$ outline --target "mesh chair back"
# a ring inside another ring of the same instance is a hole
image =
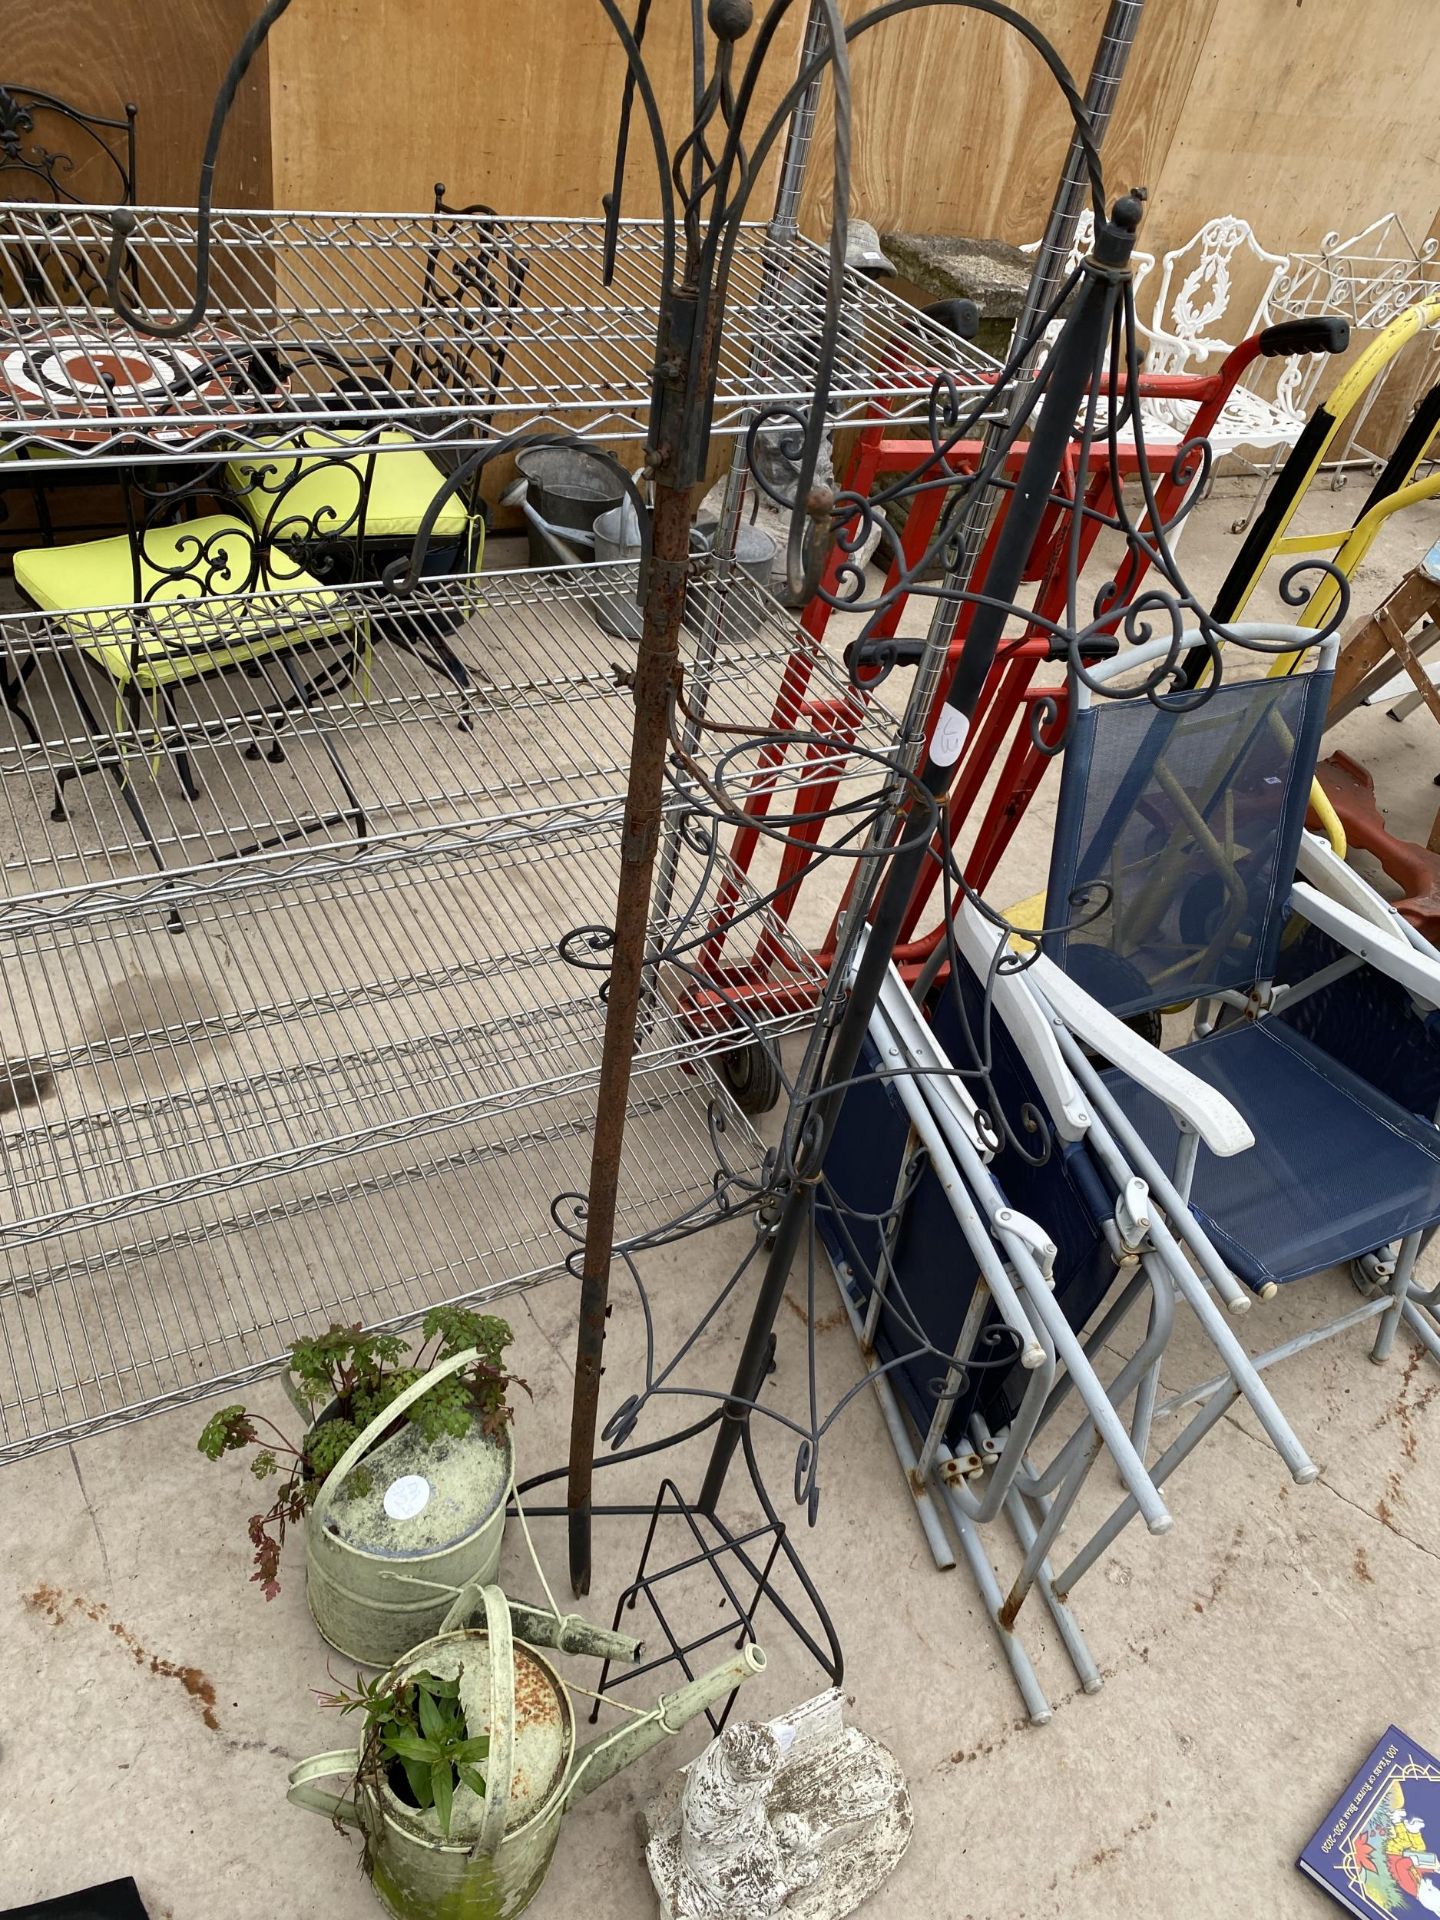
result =
[[[1116,1014],[1126,1015],[1228,989],[1245,989],[1273,975],[1329,694],[1330,672],[1318,670],[1282,678],[1227,682],[1195,706],[1171,712],[1144,700],[1100,701],[1079,713],[1064,757],[1046,917],[1068,928],[1046,937],[1045,950],[1070,976]]]
[[[835,1263],[847,1269],[867,1292],[879,1269],[885,1234],[909,1138],[909,1122],[898,1094],[886,1080],[868,1077],[877,1074],[882,1063],[872,1044],[866,1040],[856,1072],[860,1082],[847,1092],[824,1168],[824,1178],[817,1194],[817,1226]]]

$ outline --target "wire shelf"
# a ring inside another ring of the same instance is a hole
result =
[[[175,684],[171,716],[143,711],[138,731],[115,706],[113,684],[85,668],[76,632],[89,648],[130,645],[137,628],[131,609],[97,610],[73,631],[55,614],[0,615],[0,675],[20,690],[37,739],[13,712],[0,730],[0,928],[165,902],[177,907],[198,891],[266,886],[279,872],[376,866],[438,848],[506,849],[518,839],[559,839],[618,819],[625,789],[633,705],[622,675],[636,648],[598,624],[634,599],[636,568],[621,561],[600,567],[424,579],[403,599],[363,584],[318,596],[291,592],[199,599],[166,608],[166,644],[204,650],[272,633],[321,632],[316,649],[288,657],[315,687],[326,662],[345,655],[354,672],[300,703],[276,656],[259,664],[255,681],[233,673]],[[732,794],[762,779],[779,795],[831,768],[849,790],[878,787],[898,724],[879,702],[859,703],[839,666],[803,638],[790,614],[748,580],[723,591],[708,575],[696,602],[713,638],[704,710],[714,723],[760,730],[774,723],[805,738],[779,757],[743,751],[728,773]],[[52,818],[56,781],[70,765],[104,763],[64,785],[65,818]],[[256,710],[289,702],[277,730],[255,723]],[[201,792],[187,799],[176,766],[183,752]],[[703,635],[686,631],[686,663],[692,669]],[[439,663],[442,648],[467,684]]]
[[[0,207],[0,288],[8,305],[0,345],[0,437],[11,451],[61,449],[96,463],[125,464],[141,449],[164,455],[263,444],[323,416],[360,430],[401,426],[412,443],[472,447],[523,424],[551,424],[605,439],[644,437],[649,418],[664,240],[659,221],[622,221],[614,283],[603,285],[601,220],[222,210],[212,216],[210,308],[198,329],[171,345],[119,324],[103,290],[103,265],[112,240],[109,208],[18,204]],[[759,224],[744,227],[734,257],[712,430],[734,434],[758,405],[807,407],[814,390],[828,254],[802,235],[782,246]],[[994,380],[997,362],[854,272],[847,272],[843,331],[831,396],[836,427],[922,413],[939,369],[973,392]],[[128,288],[156,318],[188,310],[193,296],[197,217],[191,209],[139,208],[125,256]]]
[[[400,600],[378,585],[247,598],[244,621],[328,628],[298,668],[321,687],[266,731],[263,678],[176,683],[174,721],[143,715],[138,733],[113,713],[102,674],[84,680],[84,653],[131,634],[134,610],[99,610],[82,630],[40,613],[0,618],[4,670],[39,739],[15,715],[0,754],[0,852],[9,891],[0,918],[0,1230],[0,1460],[76,1437],[273,1370],[297,1335],[333,1321],[404,1325],[438,1299],[487,1298],[554,1270],[575,1244],[555,1203],[586,1188],[603,1026],[606,949],[587,938],[615,901],[632,700],[619,675],[634,646],[599,625],[635,590],[635,568],[625,566],[426,580]],[[753,1171],[762,1149],[706,1065],[720,1050],[809,1021],[821,976],[674,797],[674,889],[652,938],[688,937],[677,964],[663,964],[639,1026],[619,1230],[643,1234],[688,1208],[713,1208],[727,1166]],[[808,655],[797,677],[795,622],[750,583],[704,579],[693,612],[714,643],[705,707],[713,720],[761,729],[777,710],[811,743],[766,777],[778,788],[815,774],[814,730],[829,713],[873,740],[882,764],[895,724],[878,706],[861,710],[836,666]],[[221,596],[170,610],[169,639],[235,643],[236,603]],[[730,927],[723,972],[694,977],[716,911]],[[66,818],[50,819],[53,780],[85,753],[110,764],[64,783]],[[203,792],[187,800],[174,764],[185,750]],[[335,754],[364,815],[362,832],[345,808]],[[126,797],[148,818],[164,872],[137,827]],[[295,833],[263,853],[246,841]],[[726,996],[746,988],[744,1021]]]
[[[566,1088],[525,1109],[468,1119],[441,1137],[393,1141],[350,1160],[289,1173],[261,1189],[176,1202],[129,1234],[94,1227],[8,1254],[0,1295],[0,1463],[274,1372],[295,1339],[337,1322],[387,1328],[411,1325],[439,1301],[487,1302],[558,1269],[576,1245],[551,1216],[555,1198],[585,1189],[594,1119],[592,1095]],[[632,1085],[620,1190],[619,1233],[627,1238],[653,1231],[685,1208],[713,1208],[720,1167],[753,1175],[763,1151],[749,1124],[707,1073],[660,1066],[640,1073]]]
[[[560,860],[544,843],[520,842],[483,860],[439,854],[377,871],[285,882],[254,898],[212,896],[189,905],[176,929],[164,913],[80,922],[0,937],[0,1110],[0,1234],[11,1248],[67,1229],[169,1210],[177,1201],[265,1184],[292,1170],[347,1160],[387,1144],[428,1142],[436,1151],[478,1116],[517,1112],[594,1083],[600,1056],[606,952],[565,936],[605,918],[614,900],[620,861],[614,830],[572,835]],[[745,919],[755,897],[727,862],[679,837],[674,911],[652,931],[662,941],[696,902],[712,908],[722,887],[736,928],[727,964],[774,987],[754,1017],[767,1032],[810,1018],[821,982],[817,968],[764,909]],[[723,984],[664,966],[637,1036],[635,1070],[642,1074],[747,1042],[753,1030],[725,1003]]]

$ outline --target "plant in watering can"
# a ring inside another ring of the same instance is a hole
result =
[[[238,1404],[222,1408],[206,1423],[197,1446],[212,1461],[231,1451],[255,1448],[250,1471],[260,1481],[279,1481],[271,1507],[248,1521],[254,1553],[253,1579],[271,1600],[279,1593],[279,1563],[288,1527],[306,1517],[335,1468],[378,1421],[390,1433],[406,1422],[427,1446],[476,1431],[490,1442],[503,1442],[512,1416],[506,1390],[525,1383],[505,1371],[504,1355],[512,1334],[505,1320],[454,1306],[438,1306],[422,1322],[422,1350],[411,1359],[405,1338],[338,1325],[293,1345],[284,1383],[298,1409],[316,1416],[297,1446],[269,1421]],[[344,1476],[342,1498],[355,1500],[371,1493],[375,1477],[368,1462],[357,1461]],[[412,1394],[429,1372],[451,1363],[417,1398]],[[395,1420],[384,1423],[384,1415],[394,1405]]]
[[[449,1839],[455,1788],[461,1783],[483,1801],[487,1783],[477,1764],[490,1754],[489,1735],[470,1736],[461,1702],[459,1681],[422,1672],[398,1686],[389,1674],[367,1680],[357,1673],[353,1691],[339,1684],[334,1692],[316,1691],[321,1704],[337,1708],[342,1714],[363,1713],[366,1730],[361,1753],[372,1753],[398,1797],[421,1810],[434,1809],[444,1838]]]
[[[567,1808],[765,1669],[765,1656],[753,1643],[731,1653],[721,1666],[662,1696],[648,1712],[630,1711],[621,1723],[580,1744],[577,1702],[547,1650],[635,1664],[642,1654],[639,1641],[554,1611],[510,1602],[498,1585],[470,1582],[457,1593],[433,1636],[411,1646],[380,1679],[330,1697],[333,1704],[364,1717],[360,1746],[314,1755],[290,1772],[288,1798],[297,1806],[359,1830],[364,1840],[362,1870],[395,1920],[516,1920],[543,1886]],[[319,1784],[328,1778],[346,1783],[341,1793]]]

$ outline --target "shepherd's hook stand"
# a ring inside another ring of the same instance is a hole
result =
[[[1093,254],[1082,264],[1083,282],[1051,356],[1048,384],[986,580],[986,589],[951,681],[920,777],[923,790],[937,801],[946,791],[986,681],[1028,557],[1055,489],[1072,434],[1110,333],[1118,290],[1129,280],[1129,262],[1142,210],[1139,200],[1128,196],[1117,202],[1112,219],[1098,224]],[[715,1514],[740,1435],[763,1386],[776,1321],[791,1267],[811,1215],[813,1177],[823,1165],[844,1096],[856,1066],[914,887],[928,856],[928,843],[911,834],[888,867],[865,948],[830,1048],[824,1077],[811,1102],[799,1178],[784,1205],[698,1502],[702,1511]]]

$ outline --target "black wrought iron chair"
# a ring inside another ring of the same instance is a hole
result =
[[[89,113],[41,90],[0,83],[0,182],[0,198],[51,201],[57,203],[136,204],[136,104],[126,102],[121,119]],[[48,143],[51,137],[82,141],[78,156]]]
[[[189,800],[202,792],[190,761],[195,748],[243,741],[247,758],[284,759],[284,733],[305,716],[344,793],[345,807],[321,817],[283,824],[269,818],[246,821],[268,833],[240,851],[254,851],[348,821],[360,840],[367,835],[363,809],[325,723],[325,703],[358,678],[364,699],[369,697],[371,621],[294,557],[289,544],[298,522],[289,500],[304,473],[269,496],[261,524],[232,509],[216,511],[207,473],[164,491],[149,490],[132,474],[125,490],[127,531],[110,538],[19,551],[15,559],[15,582],[26,602],[51,618],[68,645],[60,650],[60,667],[94,747],[91,759],[48,766],[55,783],[53,819],[65,819],[67,782],[94,772],[108,773],[158,865],[160,844],[140,805],[135,775],[144,764],[168,757]],[[327,529],[329,541],[360,538],[377,457],[374,452],[340,463],[351,493]],[[258,707],[233,715],[203,712],[194,692],[201,682],[236,675],[263,684],[267,696]],[[34,659],[5,690],[5,703],[38,745],[38,735],[21,702]],[[82,664],[113,696],[113,719],[108,721],[91,707],[78,670]]]
[[[511,243],[502,222],[495,229],[470,231],[446,223],[480,217],[502,221],[495,208],[480,202],[457,208],[447,204],[445,183],[434,185],[431,244],[427,250],[421,302],[423,313],[441,315],[460,306],[479,309],[493,321],[489,329],[468,328],[464,354],[458,352],[453,342],[440,343],[422,338],[415,354],[442,390],[483,388],[489,407],[499,403],[507,355],[529,265],[528,258]]]
[[[377,580],[394,561],[409,556],[422,522],[447,478],[428,451],[409,445],[405,433],[395,429],[354,429],[332,422],[231,458],[224,469],[222,490],[259,533],[267,530],[295,565],[329,585],[343,585],[361,577]],[[486,518],[476,482],[443,503],[433,525],[422,571],[428,575],[478,575],[483,561]],[[465,692],[472,686],[469,670],[447,640],[448,621],[436,611],[423,618],[399,609],[372,621],[372,639],[396,643]],[[357,483],[363,474],[361,521],[357,528],[352,519]]]
[[[356,366],[335,353],[336,390],[317,405],[316,425],[298,437],[290,429],[273,444],[235,456],[225,471],[226,490],[257,527],[275,520],[275,496],[287,495],[292,558],[329,583],[358,559],[371,579],[411,552],[421,523],[455,467],[445,450],[412,446],[406,428],[375,424],[375,413],[413,414],[415,393],[432,397],[438,419],[451,399],[473,409],[477,391],[492,410],[500,408],[504,369],[528,264],[492,208],[479,203],[460,208],[446,204],[444,183],[437,183],[418,297],[418,325],[413,335],[378,363],[373,357]],[[476,575],[482,566],[487,517],[478,473],[446,500],[431,526],[424,573]],[[466,691],[471,683],[467,667],[446,641],[444,618],[433,612],[423,621],[399,612],[375,620],[372,637],[401,645]],[[350,469],[366,461],[372,469],[358,542],[345,524],[343,504],[354,492]],[[478,216],[496,219],[496,228],[460,225]],[[325,530],[336,523],[347,528],[338,543]],[[330,349],[310,347],[312,360],[330,359]],[[355,411],[368,416],[363,427],[352,420]]]

